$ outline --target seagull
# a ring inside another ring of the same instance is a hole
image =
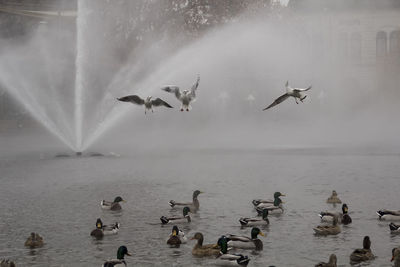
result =
[[[307,88],[293,88],[289,86],[289,82],[287,81],[285,85],[286,89],[286,93],[277,98],[274,102],[267,107],[262,110],[266,110],[279,104],[291,96],[294,97],[296,104],[298,104],[298,102],[297,98],[302,102],[308,96],[302,92],[304,92],[309,90],[313,87],[311,86],[310,86]]]
[[[152,97],[153,96],[149,96],[145,99],[143,99],[136,95],[129,95],[127,96],[116,99],[123,102],[130,102],[134,104],[140,105],[144,105],[145,107],[145,115],[147,110],[151,110],[153,113],[153,106],[157,106],[156,107],[160,106],[164,106],[170,108],[174,108],[166,102],[159,98],[157,98],[153,100]]]
[[[200,79],[199,75],[196,81],[192,86],[190,90],[184,90],[181,92],[178,86],[173,85],[162,87],[161,89],[165,91],[170,93],[174,93],[177,99],[182,102],[182,105],[180,110],[183,111],[186,109],[188,112],[191,108],[190,103],[194,101],[195,101],[196,96],[195,92],[198,87]]]

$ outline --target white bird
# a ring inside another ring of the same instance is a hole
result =
[[[199,75],[196,81],[192,86],[190,90],[184,90],[181,92],[178,86],[173,85],[167,86],[162,87],[161,89],[165,91],[170,93],[174,93],[177,99],[181,102],[182,102],[181,111],[185,111],[183,110],[189,111],[191,108],[190,103],[195,101],[196,95],[196,91],[198,87],[200,79]]]
[[[136,95],[130,95],[116,99],[123,102],[128,102],[139,105],[144,105],[145,107],[145,115],[147,110],[151,110],[153,113],[153,106],[157,106],[156,107],[160,106],[164,106],[170,108],[174,108],[166,102],[159,98],[157,98],[153,100],[152,97],[153,96],[149,96],[145,99],[143,99]]]
[[[309,90],[313,87],[311,86],[310,86],[307,88],[293,88],[289,86],[289,83],[288,80],[285,86],[286,88],[286,93],[277,98],[272,104],[262,110],[266,110],[279,104],[284,101],[291,96],[294,97],[296,104],[298,104],[298,99],[302,102],[308,96],[302,92],[304,92]]]

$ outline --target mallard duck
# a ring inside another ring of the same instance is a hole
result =
[[[225,236],[228,238],[228,246],[233,248],[252,249],[259,250],[263,250],[263,245],[262,240],[258,239],[258,235],[264,236],[264,235],[259,228],[255,227],[253,227],[251,231],[251,237],[232,235],[230,234]]]
[[[320,225],[314,228],[315,234],[320,235],[335,235],[340,233],[341,231],[340,227],[338,224],[338,217],[336,216],[333,217],[332,225]]]
[[[188,213],[191,212],[190,208],[188,207],[184,207],[183,210],[183,216],[171,217],[162,216],[160,219],[162,223],[162,224],[179,223],[186,223],[191,222],[191,218]]]
[[[14,262],[7,259],[6,261],[6,259],[2,259],[0,262],[0,267],[14,267],[16,266]]]
[[[397,225],[393,223],[390,223],[389,226],[391,233],[400,233],[400,225]]]
[[[228,239],[224,236],[222,236],[217,242],[220,247],[220,253],[217,257],[216,265],[221,266],[247,266],[250,260],[248,257],[241,254],[228,254]]]
[[[263,211],[262,218],[258,217],[248,218],[240,218],[239,221],[242,226],[252,226],[267,225],[269,224],[268,213],[268,209],[264,209]]]
[[[334,189],[332,192],[332,195],[328,198],[326,202],[332,204],[339,204],[343,202],[338,198],[337,193]]]
[[[95,237],[97,238],[101,238],[105,235],[110,235],[117,234],[119,230],[120,225],[117,221],[114,225],[103,225],[103,224],[100,218],[98,218],[96,222],[96,229],[93,230],[90,235]]]
[[[123,197],[117,196],[114,200],[113,202],[108,201],[104,200],[101,201],[101,208],[103,209],[116,211],[117,210],[121,210],[122,208],[119,202],[124,202],[126,201],[121,198]]]
[[[379,217],[378,218],[379,220],[396,221],[400,220],[400,211],[390,210],[378,210],[377,213]]]
[[[107,260],[109,261],[104,262],[103,267],[120,267],[125,266],[127,265],[124,258],[125,255],[130,256],[131,256],[128,252],[128,250],[126,246],[120,246],[117,251],[117,259]]]
[[[338,212],[327,212],[329,211],[321,212],[319,215],[321,219],[321,221],[325,222],[329,222],[333,221],[333,217],[336,216],[338,217],[338,222],[343,224],[346,225],[352,223],[352,220],[348,213],[348,208],[347,204],[343,204],[342,207],[342,213]]]
[[[371,251],[371,242],[369,236],[365,236],[363,240],[363,248],[354,250],[352,254],[350,256],[350,262],[353,263],[357,263],[359,262],[371,260],[375,258]]]
[[[27,239],[25,243],[25,246],[32,248],[42,247],[44,244],[43,238],[38,234],[33,232],[32,232],[30,236]]]
[[[393,248],[392,251],[392,257],[391,261],[393,262],[394,260],[394,267],[400,267],[400,247],[396,248]]]
[[[200,206],[198,199],[199,194],[203,193],[205,193],[199,190],[195,190],[193,193],[192,200],[192,202],[186,203],[180,203],[170,199],[169,204],[171,207],[180,206],[186,206],[190,208],[191,212],[196,213]]]
[[[259,215],[262,215],[263,210],[266,209],[268,210],[270,214],[276,214],[281,213],[283,212],[282,201],[280,198],[281,196],[285,196],[285,195],[279,192],[275,192],[274,195],[274,199],[273,203],[262,202],[255,207],[255,208]]]
[[[177,226],[173,226],[172,231],[172,233],[167,241],[167,244],[175,246],[179,246],[179,245],[187,242],[187,238],[184,233],[183,231],[179,230]]]
[[[318,263],[318,264],[314,266],[317,267],[337,267],[337,258],[335,254],[331,254],[329,258],[329,262],[328,263],[322,262]]]
[[[193,240],[197,240],[197,242],[193,249],[192,250],[192,254],[195,256],[208,256],[219,255],[220,251],[218,244],[211,244],[203,245],[204,238],[202,233],[198,232],[190,239]]]

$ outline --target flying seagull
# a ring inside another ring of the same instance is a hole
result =
[[[177,99],[182,102],[181,109],[179,110],[184,111],[184,110],[189,111],[191,108],[190,103],[194,101],[195,101],[196,96],[195,92],[198,87],[200,79],[199,75],[196,81],[192,86],[190,90],[184,90],[181,92],[178,86],[173,85],[162,87],[161,89],[167,92],[174,93]]]
[[[144,105],[145,107],[145,115],[147,110],[151,110],[153,113],[153,106],[157,106],[156,107],[160,106],[164,106],[170,108],[174,108],[171,106],[166,102],[159,98],[157,98],[153,100],[152,97],[153,96],[149,96],[145,99],[143,99],[136,95],[130,95],[116,99],[123,102],[130,102],[134,104],[140,105]]]
[[[297,98],[302,102],[308,96],[302,92],[304,92],[309,90],[313,87],[311,86],[310,86],[307,88],[293,88],[289,86],[289,82],[287,81],[285,86],[286,88],[286,93],[277,98],[274,102],[267,107],[262,110],[266,110],[279,104],[284,101],[291,96],[294,97],[296,104],[298,104],[298,102]]]

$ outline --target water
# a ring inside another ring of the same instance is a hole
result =
[[[121,245],[126,245],[133,256],[127,258],[128,266],[191,266],[195,265],[210,266],[212,259],[193,257],[190,253],[195,241],[190,241],[179,248],[169,248],[165,242],[173,226],[160,226],[159,216],[177,214],[167,205],[170,199],[182,201],[191,200],[192,190],[199,189],[206,192],[199,196],[201,210],[193,216],[192,224],[181,227],[189,237],[199,230],[205,235],[205,243],[215,242],[220,235],[229,233],[249,235],[250,229],[240,229],[238,217],[256,215],[251,203],[252,198],[271,197],[276,190],[286,193],[284,214],[278,217],[270,216],[270,225],[262,230],[268,235],[263,238],[264,250],[259,252],[244,251],[251,259],[249,266],[312,266],[322,260],[327,261],[330,254],[336,253],[339,266],[349,266],[349,256],[353,249],[361,247],[363,235],[370,235],[373,253],[379,257],[368,266],[390,266],[391,249],[399,245],[400,236],[391,235],[387,223],[379,222],[375,213],[380,208],[398,209],[400,154],[378,152],[371,150],[317,149],[307,148],[301,149],[239,150],[208,149],[172,150],[131,152],[121,156],[54,158],[54,153],[17,152],[0,156],[0,200],[2,204],[0,208],[0,258],[5,257],[15,260],[18,266],[100,266],[104,260],[115,256],[117,248]],[[343,202],[348,204],[353,223],[343,228],[338,236],[314,237],[312,228],[319,224],[318,212],[334,208],[324,202],[334,188]],[[104,223],[121,222],[121,229],[117,236],[108,236],[99,242],[88,236],[100,216]],[[102,211],[99,204],[102,199],[112,200],[118,194],[128,201],[123,204],[122,212]],[[33,230],[44,236],[46,244],[43,248],[31,250],[24,247],[24,241]]]

